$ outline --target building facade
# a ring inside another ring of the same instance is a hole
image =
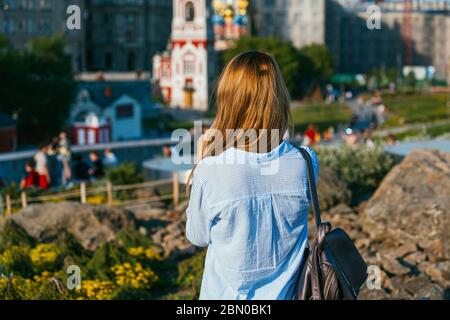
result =
[[[151,71],[152,57],[155,53],[164,49],[170,36],[172,13],[172,1],[149,0],[6,0],[0,0],[0,30],[2,34],[6,35],[13,46],[19,49],[25,48],[28,42],[35,37],[48,36],[63,34],[67,43],[67,52],[71,57],[73,71],[77,73],[81,71]],[[81,30],[68,30],[66,23],[68,17],[67,8],[71,5],[78,5],[81,10]]]
[[[227,48],[231,41],[246,33],[248,1],[240,1],[182,0],[173,0],[173,10],[172,32],[167,50],[160,54],[156,54],[153,59],[153,80],[154,86],[158,87],[165,102],[174,107],[194,109],[205,111],[209,108],[210,93],[212,85],[217,77],[220,69],[219,56],[220,51]]]
[[[374,3],[364,2],[351,3],[347,1],[329,1],[326,11],[326,43],[335,56],[338,70],[342,72],[359,73],[382,67],[399,69],[405,65],[426,66],[433,66],[436,71],[435,79],[446,80],[448,73],[450,54],[448,48],[450,44],[450,2],[436,1],[413,1],[409,17],[411,27],[410,34],[410,53],[406,53],[405,36],[406,23],[405,6],[404,1],[387,1],[378,4],[380,10],[381,28],[372,30],[367,27],[367,21],[373,13],[369,8]]]
[[[253,0],[251,8],[252,23],[254,35],[263,36],[274,36],[290,41],[298,48],[314,43],[326,45],[334,55],[337,72],[354,73],[364,73],[374,68],[400,68],[407,64],[404,40],[405,18],[405,1],[399,1],[389,0],[377,3],[380,9],[381,29],[369,29],[366,22],[374,13],[371,9],[375,1],[333,0]],[[449,77],[450,43],[450,1],[425,1],[413,0],[410,13],[411,29],[412,65],[435,66],[437,79],[444,80]]]
[[[326,0],[253,0],[251,3],[252,29],[256,35],[264,37],[273,36],[292,42],[298,48],[315,43],[320,44],[325,43],[325,10]]]
[[[80,30],[68,30],[66,23],[68,6],[73,5],[78,5],[83,13],[86,9],[84,0],[4,0],[0,2],[2,5],[0,9],[0,33],[6,36],[13,47],[19,49],[25,48],[30,40],[37,37],[50,36],[57,34],[62,34],[67,40],[66,53],[71,56],[72,68],[75,72],[85,69],[85,33],[83,28]]]
[[[172,1],[150,0],[86,0],[88,11],[86,38],[87,47],[86,51],[87,69],[91,71],[103,70],[108,71],[147,71],[151,70],[152,57],[155,53],[164,49],[170,36],[171,29],[170,22],[172,18]]]

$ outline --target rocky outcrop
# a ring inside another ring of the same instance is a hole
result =
[[[338,204],[349,204],[351,199],[351,192],[348,188],[346,183],[341,179],[337,175],[333,170],[325,166],[321,166],[319,172],[318,188],[319,202],[321,209],[325,210],[329,209]]]
[[[401,243],[415,243],[427,256],[432,263],[450,259],[450,154],[436,151],[428,151],[422,150],[413,152],[400,164],[393,169],[387,176],[362,212],[362,217],[364,229],[373,239],[393,239]]]
[[[341,205],[324,213],[324,220],[331,221],[334,227],[344,228],[355,242],[368,265],[380,268],[381,288],[377,290],[363,287],[359,299],[450,299],[450,217],[450,154],[427,150],[413,152],[388,174],[372,198],[357,210]]]
[[[27,234],[39,242],[48,242],[54,240],[64,233],[70,234],[77,240],[84,249],[94,251],[100,246],[105,243],[115,240],[115,234],[122,229],[130,227],[134,225],[134,220],[131,214],[127,211],[100,206],[84,205],[73,202],[63,202],[59,203],[52,203],[31,205],[10,218],[16,224],[26,231]],[[0,231],[3,226],[0,223]]]

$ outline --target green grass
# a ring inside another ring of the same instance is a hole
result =
[[[315,124],[320,130],[324,130],[331,126],[336,127],[339,125],[344,124],[349,122],[352,116],[352,110],[345,104],[334,103],[329,105],[322,103],[309,103],[293,109],[292,112],[293,120],[296,131],[303,131],[307,128],[308,124]]]
[[[409,130],[399,133],[395,134],[396,139],[400,141],[402,141],[407,139],[416,138],[418,139],[423,138],[435,138],[445,134],[450,133],[450,123],[440,125],[429,128],[419,129],[413,129]],[[378,141],[382,141],[386,138],[379,138]]]
[[[447,94],[384,94],[383,99],[384,103],[392,114],[392,115],[383,126],[385,128],[401,126],[405,124],[422,123],[431,122],[444,119],[449,118],[450,114],[450,109],[447,105],[449,98]]]

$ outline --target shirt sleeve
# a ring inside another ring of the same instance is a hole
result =
[[[186,213],[187,214],[186,233],[187,239],[194,245],[200,247],[206,247],[210,242],[210,232],[211,222],[207,215],[207,207],[204,190],[204,185],[198,178],[194,176],[191,191],[189,203]]]

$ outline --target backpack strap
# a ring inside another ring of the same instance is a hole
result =
[[[322,226],[321,213],[318,198],[317,192],[315,175],[314,170],[312,159],[308,151],[304,147],[294,146],[299,150],[307,164],[307,172],[309,191],[310,196],[314,215],[317,229],[319,231],[321,224]]]

